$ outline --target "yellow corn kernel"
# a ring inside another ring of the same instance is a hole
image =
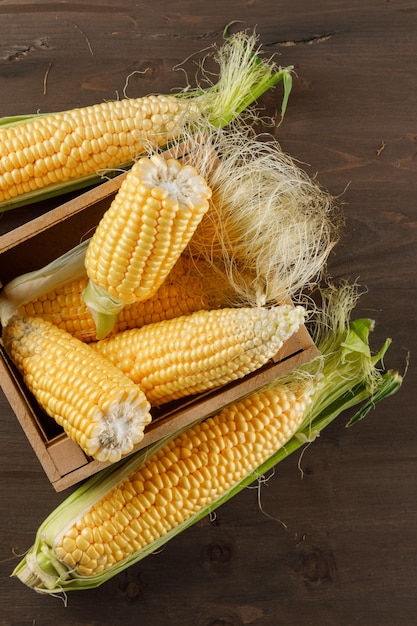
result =
[[[107,358],[142,388],[151,404],[160,404],[220,386],[254,371],[263,365],[278,352],[282,345],[299,327],[303,321],[305,308],[282,305],[270,309],[262,308],[232,308],[201,311],[119,333],[94,344],[94,349]]]
[[[311,396],[312,385],[306,382],[301,386],[276,384],[272,387],[252,393],[245,402],[237,402],[222,410],[217,416],[206,419],[205,423],[211,431],[222,425],[223,441],[218,447],[228,451],[225,458],[202,454],[205,438],[201,438],[203,424],[194,426],[175,440],[173,446],[168,444],[106,494],[86,512],[82,513],[73,523],[56,538],[53,548],[59,560],[80,574],[89,568],[94,575],[98,554],[102,555],[99,571],[106,571],[114,564],[128,557],[219,498],[237,483],[254,471],[288,440],[300,424]],[[113,523],[112,532],[108,533],[109,524],[106,518],[97,523],[98,529],[97,536],[105,537],[102,547],[95,539],[94,548],[89,558],[88,538],[94,533],[83,531],[92,518],[98,520],[106,502],[112,503],[116,497],[120,499],[124,493],[132,494],[132,487],[146,484],[146,491],[126,500],[125,507],[129,506],[129,514],[122,518],[119,511],[115,510],[111,519],[123,520],[124,527],[119,531]],[[181,450],[184,439],[192,440],[192,458],[204,459],[204,465],[200,470],[178,457],[172,466],[173,472],[177,470],[182,476],[179,487],[165,487],[160,479],[160,466],[155,460],[171,453],[173,449]],[[254,404],[248,421],[256,420],[255,432],[259,435],[259,423],[263,423],[263,430],[269,433],[269,438],[260,439],[262,445],[256,448],[251,440],[246,441],[246,431],[241,431],[242,420],[238,418],[249,402]],[[238,444],[240,455],[233,456],[237,432],[245,442]],[[81,544],[84,548],[81,555],[76,549]],[[150,493],[152,497],[147,500],[145,496]],[[282,410],[282,404],[288,409]]]
[[[14,317],[3,331],[2,340],[11,358],[20,371],[27,386],[45,412],[56,420],[70,438],[80,445],[86,454],[100,461],[116,462],[124,455],[132,451],[133,447],[143,438],[145,427],[151,420],[149,403],[141,390],[117,368],[86,344],[41,318]]]
[[[73,179],[94,174],[103,168],[115,169],[132,161],[150,147],[157,148],[178,136],[185,123],[196,117],[197,111],[194,103],[171,96],[158,95],[135,99],[125,99],[113,102],[106,102],[83,108],[37,117],[22,124],[0,129],[0,143],[2,147],[0,159],[0,203],[6,201],[34,188],[41,189],[53,182],[64,183]],[[21,172],[28,163],[34,163],[36,172],[33,179],[35,186],[25,183],[28,187],[19,191],[16,180],[21,178]],[[40,171],[50,174],[52,179],[40,175]],[[6,176],[10,173],[17,172],[13,177]]]

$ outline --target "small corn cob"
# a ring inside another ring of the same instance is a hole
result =
[[[91,239],[86,251],[85,262],[89,283],[84,293],[85,300],[91,310],[97,326],[97,338],[102,338],[110,332],[120,311],[125,305],[145,300],[153,296],[169,274],[208,208],[211,191],[204,180],[191,165],[182,165],[177,159],[166,159],[156,154],[149,158],[142,158],[129,171],[111,205],[104,215]]]
[[[185,396],[203,392],[243,377],[261,367],[278,352],[284,341],[297,331],[304,318],[305,310],[302,306],[281,305],[270,309],[262,308],[229,308],[198,312],[123,332],[93,344],[95,349],[107,358],[132,380],[140,385],[152,405],[159,405]]]
[[[145,426],[151,422],[149,403],[140,388],[107,360],[87,345],[41,318],[14,317],[3,331],[2,341],[11,358],[22,374],[26,385],[40,405],[88,455],[99,461],[116,462],[124,455],[132,451],[133,447],[143,438]]]
[[[111,334],[115,333],[191,313],[200,310],[210,308],[210,301],[205,291],[199,275],[180,258],[166,279],[155,294],[147,300],[126,305],[119,314]],[[34,300],[20,306],[18,310],[19,315],[24,316],[42,317],[84,342],[88,343],[96,340],[96,327],[93,317],[84,300],[82,295],[88,283],[88,278],[84,277],[52,290]]]

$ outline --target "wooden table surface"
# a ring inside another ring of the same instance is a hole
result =
[[[112,99],[122,95],[129,75],[127,95],[133,97],[184,86],[184,75],[172,68],[191,55],[201,59],[207,46],[221,42],[224,27],[233,20],[242,21],[233,27],[257,31],[266,54],[276,55],[281,65],[294,65],[296,75],[285,121],[276,132],[282,146],[332,193],[343,198],[346,223],[342,239],[329,260],[329,273],[336,279],[358,280],[365,290],[356,313],[377,320],[371,343],[378,348],[386,336],[394,339],[385,364],[407,374],[401,392],[378,406],[363,422],[346,431],[343,416],[328,428],[314,444],[280,464],[261,489],[247,489],[219,509],[215,519],[206,518],[168,544],[160,553],[152,555],[97,589],[69,594],[67,608],[59,598],[40,596],[8,575],[31,544],[40,521],[70,492],[54,493],[3,394],[0,400],[0,626],[110,626],[148,624],[155,626],[410,626],[416,623],[416,523],[416,383],[417,119],[417,5],[415,0],[235,0],[138,2],[131,0],[38,0],[6,0],[0,3],[0,115],[55,111]],[[6,212],[0,220],[1,233],[33,217],[35,207]],[[281,96],[280,87],[260,100],[268,114],[275,115]]]

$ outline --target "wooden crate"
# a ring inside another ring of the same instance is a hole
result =
[[[4,285],[16,276],[45,265],[73,247],[92,234],[99,220],[112,201],[125,175],[125,173],[111,179],[12,231],[0,237],[0,282]],[[109,463],[100,463],[86,456],[79,446],[69,439],[56,423],[42,411],[24,384],[21,376],[0,345],[0,380],[2,388],[46,474],[56,491],[62,491],[106,467]],[[148,445],[203,416],[210,414],[254,389],[272,380],[279,375],[312,359],[318,352],[304,325],[295,335],[288,340],[274,358],[257,372],[219,389],[172,403],[161,408],[152,410],[153,422],[146,428],[143,440],[135,447],[134,452]]]

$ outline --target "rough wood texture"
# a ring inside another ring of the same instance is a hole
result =
[[[357,312],[377,320],[373,341],[377,347],[387,335],[394,339],[386,364],[403,372],[410,352],[410,361],[403,389],[353,429],[345,430],[343,417],[306,450],[301,460],[302,478],[296,456],[281,464],[260,490],[248,489],[218,510],[215,520],[205,519],[165,547],[100,588],[70,595],[67,609],[59,599],[39,596],[8,576],[18,558],[32,543],[37,526],[63,496],[53,491],[4,397],[0,395],[0,626],[40,625],[109,626],[138,624],[200,626],[401,626],[415,625],[417,559],[415,541],[417,519],[415,391],[416,259],[417,130],[414,94],[417,90],[416,2],[409,0],[318,1],[250,0],[140,3],[126,0],[95,0],[71,2],[11,0],[0,3],[0,116],[70,108],[122,95],[128,75],[127,96],[167,91],[184,84],[184,74],[171,68],[214,42],[220,42],[224,26],[233,20],[242,20],[241,28],[255,28],[266,51],[279,55],[283,65],[294,64],[297,75],[285,122],[276,130],[284,149],[300,160],[333,194],[343,196],[347,224],[344,235],[329,264],[334,278],[357,279],[366,289]],[[2,215],[1,233],[27,220],[28,208]],[[280,94],[269,94],[262,100],[270,116],[275,114]],[[29,208],[32,216],[48,207]],[[192,59],[186,65],[192,78],[194,70]]]

